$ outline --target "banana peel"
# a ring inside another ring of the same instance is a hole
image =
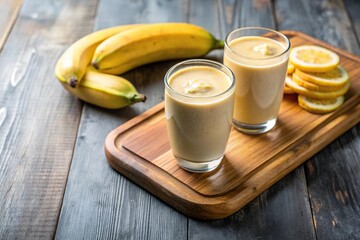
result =
[[[81,38],[74,43],[67,49],[64,52],[61,56],[56,65],[56,71],[61,71],[63,76],[70,87],[75,87],[83,78],[87,67],[90,63],[96,48],[99,44],[108,38],[120,32],[128,30],[137,26],[141,26],[141,24],[130,24],[107,28],[91,33]]]
[[[133,104],[139,102],[144,102],[146,99],[146,95],[138,93],[136,89],[133,84],[123,77],[102,73],[93,68],[94,67],[89,66],[86,70],[85,74],[79,84],[76,88],[71,87],[67,82],[65,78],[60,71],[56,71],[55,74],[57,78],[64,88],[68,91],[73,95],[82,100],[97,106],[109,109],[117,109],[125,107]]]
[[[92,60],[92,65],[103,72],[119,75],[140,66],[150,63],[167,60],[176,59],[185,59],[203,56],[213,49],[224,48],[224,41],[218,40],[210,33],[205,29],[196,25],[185,23],[158,23],[156,24],[148,24],[136,27],[117,33],[105,40],[96,47]]]

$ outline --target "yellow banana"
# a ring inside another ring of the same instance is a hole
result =
[[[92,61],[93,65],[102,72],[114,74],[121,74],[136,67],[146,64],[154,62],[172,59],[176,59],[198,57],[204,55],[213,49],[223,48],[224,44],[223,41],[215,39],[207,30],[195,25],[184,23],[159,23],[140,26],[129,30],[125,32],[121,32],[110,37],[106,40],[99,44],[94,53]]]
[[[139,94],[133,85],[127,80],[121,77],[102,73],[91,67],[88,67],[82,80],[79,84],[78,87],[74,88],[68,85],[66,79],[61,72],[55,70],[55,74],[58,79],[64,88],[70,92],[70,93],[86,102],[102,107],[110,109],[116,109],[124,107],[132,104],[138,102],[144,102],[146,99],[145,95]]]
[[[56,65],[56,71],[61,72],[62,76],[66,79],[66,81],[71,87],[75,87],[82,78],[86,72],[86,68],[90,63],[94,52],[96,47],[103,41],[109,37],[115,34],[134,28],[134,26],[139,26],[137,23],[132,25],[126,25],[114,27],[109,28],[97,31],[85,36],[74,43],[62,54],[58,61]]]

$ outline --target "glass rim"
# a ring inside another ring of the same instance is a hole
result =
[[[212,60],[204,59],[189,59],[191,60],[186,60],[178,63],[173,66],[169,69],[165,75],[164,80],[166,88],[173,94],[178,95],[184,98],[189,99],[210,99],[219,97],[226,94],[232,90],[234,90],[235,82],[235,76],[231,70],[226,66],[218,62]],[[206,66],[207,63],[209,67],[210,67],[215,65],[219,67],[223,68],[229,73],[227,74],[221,69],[217,68],[217,70],[224,72],[231,81],[231,83],[229,87],[224,91],[218,94],[210,96],[191,96],[175,91],[169,84],[167,80],[170,78],[170,74],[178,67],[182,65],[186,65],[187,64],[194,64],[192,65],[186,66],[182,69],[189,67],[198,66]],[[204,64],[206,65],[196,65],[197,63]]]
[[[232,53],[239,57],[251,60],[267,60],[280,57],[287,53],[290,49],[291,47],[291,43],[287,36],[284,34],[280,32],[269,28],[259,27],[241,27],[243,28],[239,28],[235,29],[228,34],[225,39],[224,44],[225,42],[225,47]],[[248,57],[243,55],[236,52],[229,46],[228,41],[229,36],[234,33],[241,30],[262,30],[274,33],[286,40],[287,45],[283,52],[274,56],[270,56],[265,58],[260,58]]]

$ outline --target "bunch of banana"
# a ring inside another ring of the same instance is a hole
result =
[[[81,99],[95,105],[107,108],[120,108],[146,99],[144,95],[138,93],[133,85],[124,78],[113,75],[118,75],[142,65],[154,62],[175,59],[190,58],[202,56],[214,49],[223,48],[224,44],[223,41],[215,39],[209,32],[198,26],[185,23],[159,23],[152,24],[125,25],[106,29],[95,32],[84,37],[76,42],[65,51],[59,59],[55,68],[55,74],[66,90]]]

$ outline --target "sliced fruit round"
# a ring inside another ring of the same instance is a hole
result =
[[[344,100],[344,96],[340,96],[336,98],[332,99],[324,100],[320,100],[312,99],[302,95],[298,95],[298,102],[301,107],[310,112],[322,114],[331,112],[335,110],[341,106],[343,104]]]
[[[338,55],[334,52],[322,47],[311,45],[304,45],[302,46],[295,47],[291,50],[289,59],[292,64],[297,68],[303,71],[310,72],[324,72],[329,71],[333,69],[338,65],[340,60]]]
[[[292,74],[295,70],[295,66],[289,62],[288,65],[287,70],[287,74]]]
[[[301,86],[311,91],[326,92],[333,92],[339,90],[343,87],[343,85],[339,87],[337,86],[321,86],[305,80],[303,79],[295,73],[292,76],[293,81],[300,86]]]
[[[303,95],[310,98],[317,99],[332,99],[343,95],[349,90],[350,86],[350,81],[347,82],[343,87],[336,91],[330,92],[326,92],[312,91],[299,85],[292,80],[293,79],[286,78],[285,83],[286,81],[287,86],[291,88],[292,90],[301,95]]]
[[[344,85],[348,80],[349,82],[349,76],[348,72],[341,66],[339,64],[336,68],[327,72],[319,73],[311,73],[302,71],[298,69],[295,70],[295,73],[304,80],[310,82],[314,83],[321,86],[325,86],[340,87]]]
[[[289,88],[285,82],[284,90],[284,94],[294,94],[297,92],[294,92],[290,87]],[[290,78],[291,81],[291,76],[289,75],[287,75],[286,78]]]

